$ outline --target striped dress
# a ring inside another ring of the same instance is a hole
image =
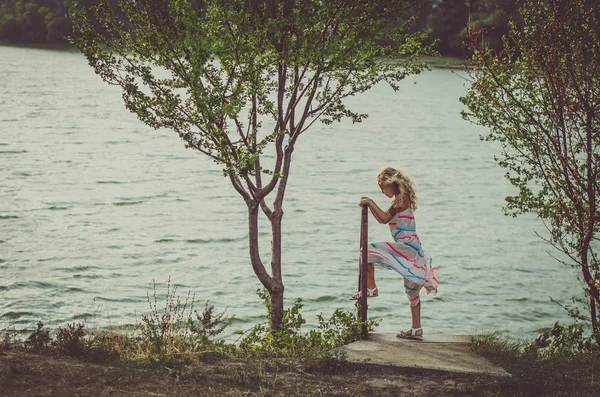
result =
[[[432,261],[423,250],[417,233],[415,219],[411,207],[395,215],[389,222],[390,230],[394,241],[386,242],[370,243],[368,250],[368,263],[391,269],[403,276],[405,289],[412,306],[416,306],[420,302],[419,291],[424,287],[428,293],[436,294],[438,287],[438,268],[432,266]]]

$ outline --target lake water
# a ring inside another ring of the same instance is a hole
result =
[[[169,276],[183,298],[190,291],[201,306],[207,301],[236,318],[228,331],[244,330],[264,320],[265,310],[255,292],[260,286],[248,261],[246,207],[216,164],[196,152],[186,149],[174,132],[150,130],[125,109],[118,89],[102,83],[78,52],[0,47],[0,316],[0,329],[9,325],[16,330],[33,330],[38,319],[52,327],[72,321],[86,322],[93,329],[134,325],[149,311],[147,299],[155,281],[159,300],[163,300]],[[401,167],[416,180],[420,202],[416,217],[422,245],[440,269],[440,293],[435,297],[423,296],[423,325],[428,333],[510,332],[513,337],[531,338],[558,320],[570,321],[565,311],[548,298],[570,303],[571,296],[583,294],[574,274],[547,254],[551,249],[534,233],[546,230],[534,216],[508,217],[502,213],[503,199],[514,191],[493,159],[499,148],[478,138],[485,130],[461,120],[459,97],[467,89],[463,78],[446,70],[436,70],[407,78],[397,93],[382,85],[353,100],[354,109],[371,114],[362,124],[316,125],[298,140],[284,207],[283,270],[287,306],[297,297],[303,298],[308,326],[314,326],[318,312],[328,317],[337,308],[354,309],[347,297],[356,289],[360,211],[357,199],[366,194],[383,206],[388,204],[375,182],[376,173],[386,164]],[[410,325],[410,313],[401,278],[391,271],[377,270],[380,297],[369,301],[369,315],[382,320],[378,332],[395,332]],[[388,228],[370,220],[370,241],[390,240]],[[267,254],[271,238],[262,233],[262,251]]]

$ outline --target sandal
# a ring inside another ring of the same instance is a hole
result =
[[[367,288],[367,298],[373,297],[377,297],[378,295],[378,290],[376,286],[374,289]],[[358,300],[361,296],[362,295],[361,291],[357,291],[350,297],[348,298],[351,300]]]
[[[409,339],[422,340],[423,338],[423,330],[420,326],[420,328],[410,328],[412,329],[408,332],[402,331],[400,333],[396,334],[396,337],[402,339]],[[420,330],[420,334],[417,335],[417,331],[418,333]]]

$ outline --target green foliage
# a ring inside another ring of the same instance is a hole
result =
[[[418,57],[432,50],[422,44],[424,33],[411,33],[410,1],[394,0],[361,2],[240,0],[224,0],[120,1],[117,8],[111,0],[99,0],[98,6],[75,5],[70,14],[73,25],[72,41],[87,58],[91,67],[107,83],[121,87],[126,108],[151,128],[166,128],[178,134],[187,148],[192,148],[209,157],[220,166],[248,207],[250,258],[254,272],[275,301],[271,328],[281,328],[284,288],[281,275],[281,231],[282,207],[295,145],[302,134],[318,121],[328,124],[346,119],[361,122],[367,115],[346,105],[348,98],[365,92],[382,82],[397,90],[399,82],[409,74],[418,73],[427,67]],[[258,211],[263,212],[272,225],[271,274],[267,272],[259,252]],[[158,317],[149,331],[158,342],[165,334]],[[271,205],[266,199],[275,196]]]
[[[106,330],[99,333],[90,335],[80,345],[84,350],[83,355],[90,359],[100,361],[123,360],[140,360],[153,362],[170,363],[180,365],[196,358],[211,357],[222,354],[225,350],[225,344],[221,341],[213,340],[215,336],[221,334],[230,323],[231,319],[225,316],[224,312],[218,313],[213,306],[209,306],[207,301],[201,314],[194,307],[194,299],[189,294],[183,303],[177,294],[177,288],[172,288],[169,279],[164,307],[159,307],[155,284],[153,282],[153,294],[152,299],[148,296],[150,311],[142,316],[142,322],[129,334],[117,333],[111,330]],[[78,350],[62,348],[61,352],[73,355]],[[55,336],[58,341],[60,333]],[[72,337],[65,340],[76,339]]]
[[[142,321],[140,327],[141,338],[144,340],[151,353],[155,354],[162,355],[180,334],[180,330],[186,326],[186,316],[190,319],[192,307],[189,304],[189,294],[184,303],[181,302],[178,295],[176,295],[177,287],[171,288],[170,279],[169,277],[164,309],[158,309],[158,298],[156,294],[156,286],[153,280],[153,300],[147,295],[150,312],[142,316]]]
[[[461,100],[470,110],[462,115],[467,119],[488,127],[491,131],[484,139],[500,143],[503,154],[497,158],[498,164],[507,169],[506,177],[517,189],[517,194],[506,198],[506,213],[514,216],[527,212],[535,213],[546,222],[550,237],[546,240],[567,258],[563,263],[580,269],[590,321],[597,340],[600,345],[600,330],[596,313],[600,305],[600,270],[597,250],[600,230],[600,155],[600,91],[592,87],[600,86],[600,53],[597,45],[600,41],[600,3],[594,0],[529,0],[522,3],[518,20],[512,20],[510,34],[505,38],[503,50],[498,52],[481,45],[481,31],[471,31],[470,43],[474,52],[471,88]],[[578,312],[571,311],[577,318],[582,319]]]
[[[201,314],[194,310],[194,297],[189,294],[183,303],[177,294],[177,287],[172,288],[169,277],[164,308],[160,309],[157,305],[156,285],[153,281],[153,300],[148,294],[148,301],[150,308],[150,313],[142,316],[142,322],[139,327],[140,337],[139,345],[146,355],[159,360],[169,355],[178,354],[195,354],[200,353],[204,350],[210,350],[217,348],[222,344],[212,342],[212,338],[220,334],[230,324],[231,319],[224,316],[224,312],[216,313],[214,306],[209,306],[207,302]]]
[[[210,339],[222,333],[231,323],[232,317],[225,317],[225,312],[217,313],[214,306],[209,306],[207,301],[201,314],[194,310],[194,312],[196,319],[188,318],[188,327],[192,335],[199,339],[200,343],[208,344]]]
[[[579,355],[588,353],[598,349],[588,331],[586,336],[583,323],[575,323],[568,326],[564,326],[556,322],[552,329],[540,335],[535,341],[535,348],[543,350],[548,356],[556,356],[561,355],[566,357]]]
[[[362,326],[361,320],[351,312],[337,308],[329,319],[325,319],[322,314],[318,314],[318,327],[303,333],[301,328],[305,321],[301,313],[303,305],[300,298],[296,299],[294,305],[284,311],[280,329],[274,330],[267,326],[271,322],[272,308],[270,299],[266,290],[256,290],[268,311],[267,324],[258,324],[240,338],[234,353],[240,357],[267,358],[280,359],[279,364],[291,364],[312,367],[339,358],[335,348],[355,341],[360,338]],[[367,325],[368,331],[372,331],[379,323],[371,319]]]
[[[309,336],[314,340],[318,340],[324,346],[331,348],[339,347],[360,339],[362,328],[362,323],[360,319],[348,310],[337,308],[329,319],[325,319],[322,314],[317,315],[318,321],[318,327],[314,330],[310,330]],[[378,325],[378,321],[374,320],[368,320],[367,329],[370,333]]]
[[[316,119],[329,123],[346,118],[360,122],[366,115],[350,110],[343,102],[344,98],[364,92],[378,82],[386,82],[396,89],[397,82],[408,74],[420,71],[424,66],[412,57],[400,63],[383,63],[387,59],[418,54],[421,50],[420,36],[406,33],[408,23],[388,27],[402,16],[389,14],[405,12],[406,3],[402,1],[358,3],[352,6],[316,1],[295,2],[290,8],[278,2],[229,0],[204,2],[201,9],[189,1],[151,2],[120,2],[120,9],[123,15],[119,17],[109,1],[102,0],[97,7],[87,8],[79,5],[72,13],[73,41],[88,58],[92,67],[106,82],[122,86],[126,107],[152,128],[171,128],[186,142],[186,146],[197,149],[223,166],[226,173],[246,177],[262,170],[257,157],[269,144],[286,135],[297,136]],[[377,46],[373,40],[384,36],[395,40],[390,46]],[[301,100],[314,107],[292,118]],[[276,122],[273,129],[260,135],[263,119]],[[100,22],[106,29],[106,34],[99,34],[93,27]],[[285,104],[281,101],[283,95],[287,100]]]
[[[294,305],[285,310],[279,331],[267,326],[273,313],[269,295],[264,289],[257,291],[267,310],[267,323],[254,326],[234,344],[214,339],[230,324],[230,320],[207,304],[201,314],[193,308],[193,296],[182,302],[177,294],[177,287],[172,287],[169,279],[163,307],[159,303],[155,286],[153,282],[153,295],[148,294],[149,313],[143,315],[141,324],[128,334],[117,333],[110,329],[97,333],[90,333],[82,323],[71,323],[58,327],[53,334],[40,321],[37,328],[23,344],[26,349],[38,353],[46,352],[81,357],[91,361],[106,362],[120,360],[141,361],[166,365],[177,373],[187,365],[207,360],[213,361],[242,360],[248,365],[233,373],[243,385],[265,372],[282,368],[312,368],[339,364],[341,357],[336,348],[359,339],[361,331],[361,320],[348,311],[337,308],[329,320],[318,314],[318,327],[305,332],[301,329],[305,321],[301,313],[302,301],[297,299]],[[372,331],[378,322],[368,321],[368,330]]]
[[[534,342],[513,340],[495,333],[475,336],[472,345],[475,351],[503,368],[513,376],[500,386],[501,395],[555,395],[557,387],[569,389],[569,385],[573,385],[573,389],[582,390],[590,389],[590,395],[600,387],[600,349],[582,330],[581,324],[575,324],[568,326],[562,326],[557,323],[551,330],[541,335]]]
[[[83,356],[90,361],[103,362],[109,362],[119,360],[135,360],[147,358],[141,348],[141,338],[136,334],[125,334],[117,333],[110,329],[94,334],[88,332],[84,345],[85,348]]]
[[[224,342],[215,340],[214,337],[222,333],[230,323],[230,318],[226,317],[207,302],[202,312],[194,311],[194,299],[189,294],[183,303],[178,296],[176,287],[172,288],[169,279],[164,307],[159,307],[155,284],[153,282],[153,298],[148,297],[150,312],[142,316],[142,322],[128,334],[117,333],[110,329],[95,333],[89,333],[83,323],[69,323],[64,326],[59,326],[53,334],[42,322],[38,322],[37,329],[22,343],[25,349],[38,353],[51,352],[73,356],[80,356],[90,360],[103,362],[115,360],[140,360],[154,362],[185,362],[193,359],[224,354],[227,349]],[[7,341],[7,347],[17,345],[17,339]]]

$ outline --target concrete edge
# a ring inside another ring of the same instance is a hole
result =
[[[480,376],[487,376],[503,378],[512,378],[512,374],[502,369],[500,371],[496,372],[485,371],[477,372],[455,369],[444,369],[424,366],[420,366],[415,364],[411,365],[402,365],[390,363],[375,362],[368,358],[363,360],[348,360],[348,362],[353,364],[368,365],[386,367],[391,367],[408,370],[412,372],[420,372],[427,371],[427,373],[435,373],[442,374],[449,373]],[[345,355],[345,352],[341,353]]]

